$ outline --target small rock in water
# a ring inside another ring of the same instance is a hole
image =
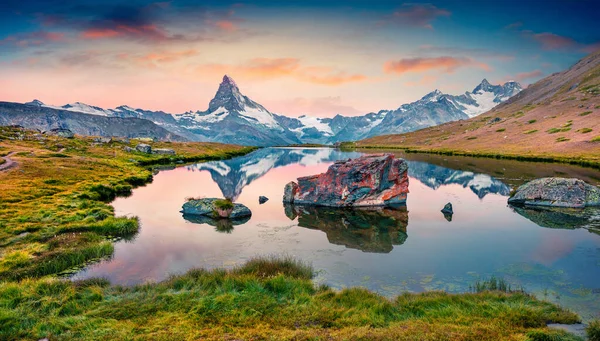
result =
[[[445,219],[449,222],[453,221],[452,220],[453,212],[453,208],[451,203],[447,203],[441,211],[443,214]]]
[[[181,213],[185,215],[207,216],[212,217],[214,216],[216,208],[215,205],[215,201],[222,200],[215,198],[203,198],[199,199],[193,199],[189,200],[183,205]],[[251,216],[252,214],[249,208],[242,204],[234,203],[234,207],[232,211],[229,216],[230,219],[237,219]]]
[[[443,213],[452,215],[453,213],[453,208],[451,203],[447,203],[441,211]]]
[[[149,154],[152,153],[152,149],[150,145],[146,144],[138,144],[135,148],[136,150],[140,152]]]
[[[259,196],[259,204],[262,204],[268,201],[269,199],[267,197],[263,196]]]

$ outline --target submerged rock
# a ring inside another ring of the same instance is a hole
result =
[[[308,206],[298,206],[285,204],[285,214],[292,220],[298,217],[298,226],[306,228],[320,230],[326,234],[329,243],[344,246],[351,249],[355,249],[370,253],[390,253],[394,246],[402,245],[407,239],[408,212],[405,205],[394,208],[374,207],[353,208],[355,209],[343,208]]]
[[[269,200],[266,196],[259,196],[259,204],[263,204]]]
[[[402,159],[397,159],[391,154],[376,154],[374,155],[367,155],[354,159],[336,162],[330,166],[326,173],[306,177],[298,178],[298,182],[290,182],[285,186],[283,200],[287,203],[293,203],[297,205],[308,205],[338,207],[361,206],[391,206],[405,203],[408,191],[407,162]]]
[[[150,145],[146,144],[138,144],[135,148],[136,150],[140,152],[149,154],[152,153],[152,149]]]
[[[202,216],[215,217],[216,208],[215,205],[215,201],[222,200],[217,198],[204,198],[200,199],[192,199],[186,202],[182,207],[181,213],[185,215],[198,216]],[[234,203],[234,207],[231,213],[228,218],[231,219],[237,219],[251,216],[252,214],[249,208],[242,204]]]
[[[577,179],[559,178],[554,177],[550,178],[542,178],[531,181],[519,187],[511,198],[508,199],[508,203],[513,205],[536,206],[563,207],[580,208],[591,206],[600,206],[600,188],[588,184],[581,180]]]

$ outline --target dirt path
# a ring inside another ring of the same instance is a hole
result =
[[[10,156],[15,153],[13,152],[10,153],[5,156],[1,158],[5,160],[5,162],[1,164],[0,165],[0,171],[8,170],[9,169],[17,165],[15,161],[13,161],[10,157]]]

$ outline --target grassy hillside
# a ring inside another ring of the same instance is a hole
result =
[[[453,122],[405,134],[379,136],[357,142],[356,147],[392,147],[423,151],[465,154],[482,154],[490,156],[522,156],[554,159],[559,160],[585,160],[591,164],[600,165],[600,52],[588,56],[566,71],[554,74],[537,82],[509,100],[490,111],[472,119]]]
[[[106,204],[116,197],[130,194],[133,188],[152,181],[152,171],[144,165],[226,158],[250,152],[252,148],[212,143],[150,143],[155,147],[170,148],[176,151],[178,155],[170,156],[123,151],[126,145],[133,147],[140,141],[133,141],[129,144],[115,141],[107,144],[95,143],[93,139],[79,137],[72,139],[41,135],[31,131],[1,127],[0,132],[0,156],[12,153],[10,157],[18,166],[0,172],[0,267],[0,278],[10,278],[15,279],[55,274],[73,267],[82,265],[90,260],[110,256],[113,252],[112,240],[116,238],[128,238],[134,235],[139,228],[137,218],[115,217],[112,206]]]

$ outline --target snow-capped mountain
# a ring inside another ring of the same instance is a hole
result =
[[[229,76],[225,75],[214,97],[210,102],[208,110],[174,115],[178,123],[184,128],[197,135],[204,141],[210,141],[263,146],[302,143],[290,130],[283,127],[277,119],[277,117],[262,106],[241,93],[236,83]]]
[[[304,115],[296,118],[271,113],[263,106],[242,94],[238,86],[232,78],[225,75],[206,111],[191,111],[179,114],[171,114],[160,111],[150,111],[123,106],[112,109],[105,109],[78,102],[58,107],[47,105],[37,100],[25,104],[29,106],[44,107],[109,117],[132,118],[146,119],[178,135],[190,140],[219,142],[261,146],[285,145],[304,143],[319,143],[328,144],[344,141],[358,140],[378,135],[402,133],[476,116],[491,109],[522,90],[521,86],[516,82],[511,81],[501,85],[492,85],[485,79],[471,91],[457,96],[445,94],[437,89],[414,102],[405,104],[394,110],[384,110],[359,116],[347,116],[337,115],[332,118],[322,118]]]

